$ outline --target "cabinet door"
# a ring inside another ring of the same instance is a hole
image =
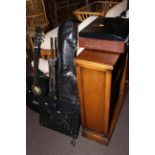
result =
[[[108,132],[109,111],[110,100],[110,96],[111,72],[105,71],[106,72],[92,69],[84,68],[77,67],[78,87],[79,87],[80,97],[80,102],[81,114],[82,124],[84,128],[98,132],[103,133],[106,135]]]

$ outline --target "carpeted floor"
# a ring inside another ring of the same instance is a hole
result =
[[[110,142],[108,146],[99,143],[85,138],[79,134],[79,136],[77,140],[76,144],[73,148],[70,142],[71,138],[67,136],[50,129],[43,127],[39,125],[39,115],[33,111],[28,108],[26,110],[27,117],[26,123],[27,127],[26,128],[26,145],[27,155],[128,155],[129,153],[129,95],[127,95],[126,99],[119,117],[117,124]]]

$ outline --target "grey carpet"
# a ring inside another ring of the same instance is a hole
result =
[[[27,155],[128,155],[129,153],[129,95],[127,95],[126,99],[120,114],[117,124],[110,142],[108,146],[99,143],[85,138],[79,134],[79,136],[77,140],[76,144],[73,148],[70,142],[71,138],[68,136],[62,134],[50,129],[43,127],[39,125],[39,115],[28,108],[26,110],[26,115],[27,113],[26,120],[26,149]]]

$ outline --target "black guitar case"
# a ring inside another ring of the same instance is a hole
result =
[[[70,20],[66,20],[68,21],[64,21],[60,24],[58,34],[58,70],[58,98],[60,103],[62,102],[66,102],[69,104],[73,104],[76,106],[80,105],[79,104],[79,101],[77,89],[77,82],[75,70],[74,57],[76,56],[77,48],[77,27],[75,23]]]
[[[57,104],[57,110],[56,112],[46,113],[42,113],[40,116],[40,121],[41,125],[42,125],[60,132],[64,134],[68,135],[74,138],[77,138],[78,136],[80,125],[80,119],[79,101],[77,87],[77,82],[75,70],[74,58],[76,54],[77,48],[77,27],[75,23],[73,21],[69,20],[65,20],[60,23],[58,31],[58,46],[57,77],[57,99],[58,97]]]

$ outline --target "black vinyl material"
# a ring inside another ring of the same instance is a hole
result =
[[[48,128],[54,129],[55,130],[59,132],[72,137],[73,138],[77,138],[78,136],[80,125],[80,120],[79,107],[75,105],[62,102],[63,103],[58,103],[59,111],[51,111],[51,113],[41,113],[40,116],[40,124]]]
[[[75,23],[73,21],[69,20],[65,20],[60,23],[58,33],[58,59],[56,67],[56,87],[57,101],[55,101],[56,105],[56,109],[54,108],[50,110],[48,110],[46,106],[45,109],[44,107],[45,111],[40,114],[40,124],[48,128],[50,128],[67,135],[72,137],[73,139],[78,137],[79,130],[80,126],[80,118],[79,101],[77,87],[77,81],[75,71],[74,56],[75,58],[77,47],[77,27]],[[51,105],[51,108],[54,107],[54,102],[50,101],[48,105],[52,104]],[[45,106],[45,103],[41,105]],[[74,144],[73,140],[71,144]],[[51,73],[49,72],[49,74],[53,74]],[[51,112],[46,112],[49,111]]]
[[[121,18],[119,17],[115,18],[111,17],[99,17],[87,26],[81,31],[80,30],[79,36],[82,37],[94,38],[101,39],[117,41],[125,41],[129,33],[129,19],[125,18]]]
[[[75,23],[71,20],[65,20],[60,23],[58,33],[58,75],[58,84],[57,82],[58,89],[58,99],[61,103],[63,101],[67,102],[66,101],[70,104],[74,104],[79,105],[79,102],[77,88],[77,82],[75,70],[74,58],[76,54],[77,50],[77,27]]]

